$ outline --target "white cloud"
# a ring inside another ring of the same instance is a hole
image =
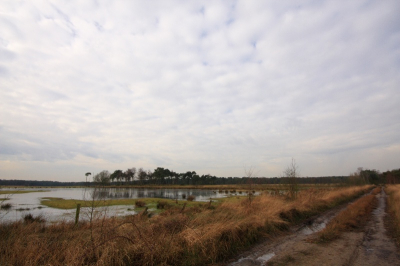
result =
[[[271,3],[256,1],[214,1],[209,3],[176,1],[132,2],[123,1],[81,2],[66,1],[22,2],[7,1],[1,3],[0,26],[0,113],[0,161],[2,165],[13,165],[17,167],[0,167],[0,178],[40,178],[27,173],[33,169],[44,179],[53,179],[58,167],[64,167],[62,179],[78,180],[85,167],[111,170],[132,166],[150,168],[161,166],[180,171],[192,170],[224,176],[241,176],[245,165],[257,166],[260,176],[277,176],[293,156],[302,167],[302,175],[343,175],[361,166],[385,170],[398,167],[389,157],[399,155],[399,83],[400,34],[398,12],[400,6],[397,1],[312,1]],[[363,161],[357,157],[366,153],[371,159]]]

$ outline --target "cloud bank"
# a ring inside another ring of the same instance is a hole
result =
[[[396,158],[400,158],[400,74],[400,3],[396,1],[299,1],[278,2],[242,1],[212,1],[205,4],[200,1],[21,1],[1,1],[0,13],[0,179],[83,180],[85,172],[140,167],[151,169],[160,166],[179,172],[194,170],[201,174],[211,174],[219,176],[243,176],[246,165],[256,167],[259,176],[279,176],[294,157],[299,165],[302,176],[345,175],[361,166],[383,171],[399,167]]]

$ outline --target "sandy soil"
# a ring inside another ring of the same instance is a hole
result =
[[[400,265],[400,253],[392,240],[387,234],[384,224],[386,197],[386,193],[382,190],[381,194],[377,194],[378,202],[378,206],[373,212],[367,224],[362,230],[343,233],[340,238],[332,242],[325,244],[314,243],[309,240],[315,238],[315,234],[322,229],[329,220],[347,206],[337,208],[329,211],[316,218],[310,225],[305,225],[299,228],[293,228],[288,235],[279,237],[272,240],[266,240],[245,253],[241,254],[235,261],[230,263],[231,266],[268,265],[378,265]]]

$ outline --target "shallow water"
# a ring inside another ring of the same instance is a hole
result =
[[[57,197],[67,199],[83,200],[82,199],[90,200],[94,189],[92,188],[43,188],[37,189],[23,188],[18,190],[42,190],[42,192],[35,192],[20,194],[12,194],[12,189],[1,189],[1,191],[10,191],[9,194],[0,195],[0,198],[11,198],[2,202],[2,204],[9,203],[13,206],[8,210],[0,210],[0,222],[9,221],[15,221],[19,220],[29,212],[34,216],[41,215],[49,221],[58,221],[62,220],[73,221],[75,217],[75,210],[63,210],[54,208],[50,208],[40,204],[41,197]],[[228,193],[219,193],[218,191],[197,189],[160,189],[138,188],[106,188],[96,192],[96,196],[105,199],[118,199],[155,198],[162,198],[183,200],[184,195],[188,196],[191,195],[195,196],[195,201],[208,201],[212,198],[220,198],[232,195]],[[108,216],[122,216],[136,213],[133,206],[120,205],[107,207],[106,211]],[[80,219],[87,217],[87,210],[82,209]],[[104,213],[105,209],[97,208],[103,212]]]

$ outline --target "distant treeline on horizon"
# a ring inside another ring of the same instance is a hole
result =
[[[210,175],[198,175],[194,172],[189,171],[185,173],[179,174],[164,168],[158,167],[155,171],[150,174],[142,170],[141,167],[137,173],[135,168],[128,169],[127,171],[117,170],[112,174],[105,170],[93,176],[93,180],[97,180],[97,182],[85,182],[87,181],[75,182],[47,181],[29,180],[12,180],[0,179],[0,186],[51,186],[55,187],[60,186],[81,186],[96,185],[100,184],[105,186],[154,185],[239,185],[250,184],[255,185],[260,184],[288,184],[292,182],[289,177],[218,177]],[[340,183],[355,184],[377,184],[381,183],[396,184],[400,184],[400,169],[396,169],[380,173],[379,171],[359,168],[357,171],[347,176],[302,177],[297,177],[295,182],[298,184],[336,184]],[[85,176],[88,177],[92,173],[86,173]]]
[[[283,177],[271,177],[273,178],[259,177],[250,178],[244,177],[217,177],[203,178],[200,176],[198,180],[180,180],[177,183],[175,179],[165,179],[163,183],[161,184],[155,180],[135,180],[127,182],[119,181],[111,182],[105,185],[111,186],[120,185],[223,185],[246,184],[287,184],[288,182],[287,178]],[[0,186],[50,186],[54,187],[61,186],[77,186],[94,185],[94,182],[71,182],[49,181],[27,180],[12,180],[0,179]],[[348,176],[331,176],[327,177],[301,177],[297,179],[297,184],[320,184],[343,183],[348,181]]]

